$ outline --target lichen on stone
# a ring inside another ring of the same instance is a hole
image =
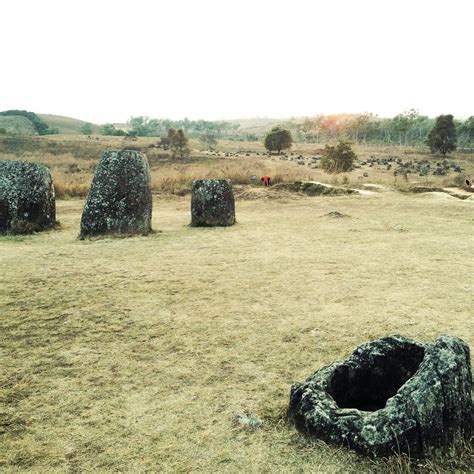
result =
[[[235,222],[235,202],[231,180],[219,180],[194,180],[192,186],[192,197],[191,204],[192,226],[232,226]]]
[[[85,205],[82,216],[80,237],[114,234],[118,235],[141,234],[148,234],[151,230],[152,207],[151,178],[149,166],[146,156],[138,151],[130,150],[105,151],[99,161]]]
[[[55,195],[52,177],[49,169],[42,165],[18,160],[5,160],[0,162],[0,233],[18,234],[44,230],[54,227],[56,218]]]
[[[471,394],[472,379],[469,347],[457,337],[443,336],[431,344],[423,344],[401,336],[391,336],[359,346],[348,360],[332,364],[317,371],[304,382],[292,385],[290,397],[289,416],[300,430],[330,442],[349,447],[363,453],[383,456],[402,452],[422,458],[437,449],[449,447],[460,440],[468,440],[473,432],[473,406]]]

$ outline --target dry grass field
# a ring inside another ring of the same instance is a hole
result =
[[[77,240],[83,200],[58,200],[59,229],[28,236],[0,238],[0,296],[2,368],[0,372],[0,470],[44,472],[109,471],[239,472],[349,472],[474,471],[472,444],[432,460],[413,461],[401,456],[372,460],[300,435],[285,419],[291,383],[302,380],[323,365],[348,356],[359,343],[396,333],[429,342],[443,333],[459,336],[474,348],[473,300],[474,200],[460,200],[441,193],[406,194],[388,190],[365,195],[311,198],[288,194],[267,194],[259,187],[251,200],[236,201],[237,225],[229,228],[190,228],[190,196],[155,195],[153,221],[154,235],[121,239]],[[237,423],[238,414],[255,413],[264,423],[254,432]],[[331,218],[331,210],[345,215]]]
[[[31,137],[24,139],[9,138],[0,139],[0,159],[20,159],[44,164],[52,170],[57,198],[86,197],[94,172],[95,166],[104,150],[130,148],[140,150],[146,154],[151,168],[153,193],[158,194],[184,194],[190,191],[193,179],[222,178],[231,179],[234,184],[249,184],[251,175],[261,176],[269,173],[274,183],[291,183],[297,180],[314,180],[333,184],[359,187],[366,182],[388,185],[403,190],[418,185],[437,187],[459,186],[467,176],[474,180],[474,154],[453,153],[448,160],[460,163],[463,169],[463,174],[450,173],[446,176],[434,176],[420,177],[414,173],[406,182],[401,175],[395,176],[383,166],[358,168],[351,172],[337,175],[326,174],[321,168],[310,167],[310,157],[318,154],[324,146],[317,144],[294,144],[292,151],[295,161],[283,161],[276,156],[263,156],[265,150],[261,142],[244,142],[219,139],[215,154],[210,154],[201,150],[201,143],[197,140],[190,140],[191,156],[185,160],[172,160],[169,152],[155,146],[159,139],[142,137],[132,142],[128,138],[95,136],[89,139],[85,136],[71,135],[55,135],[43,137]],[[429,159],[434,163],[442,158],[433,159],[426,149],[413,147],[356,145],[355,150],[360,160],[392,156],[399,157],[404,161]],[[302,154],[307,158],[304,166],[297,165],[297,157]],[[228,152],[239,156],[224,156]],[[362,175],[368,171],[368,178]]]

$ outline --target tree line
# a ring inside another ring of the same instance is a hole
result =
[[[155,119],[144,116],[130,117],[127,123],[127,132],[117,128],[111,124],[105,124],[102,128],[102,135],[118,135],[120,136],[127,135],[146,137],[156,137],[166,135],[169,129],[183,130],[187,135],[192,136],[210,135],[219,138],[229,135],[234,135],[237,131],[239,127],[238,123],[222,121],[190,120],[186,118],[182,120],[160,119]]]
[[[424,142],[430,149],[433,154],[440,153],[444,157],[448,154],[457,149],[458,138],[456,125],[453,115],[449,114],[447,115],[441,115],[437,117]],[[338,172],[350,170],[355,158],[355,154],[352,149],[349,141],[339,140],[339,144],[335,147],[328,144],[325,145],[324,156],[322,163],[322,167],[329,172]],[[291,148],[293,142],[293,138],[290,130],[277,126],[272,129],[264,138],[264,146],[270,152],[276,152],[280,154],[282,150]],[[472,128],[467,131],[472,134]],[[472,122],[470,119],[467,123]]]
[[[390,144],[407,146],[425,144],[429,134],[435,124],[436,119],[421,115],[416,110],[412,109],[399,114],[392,118],[382,118],[370,113],[351,115],[319,115],[302,119],[293,119],[285,122],[284,127],[290,130],[293,134],[295,141],[307,143],[322,143],[346,140],[356,143]],[[222,121],[190,120],[186,118],[182,120],[160,119],[155,119],[144,116],[130,117],[127,123],[127,131],[118,129],[113,125],[107,124],[102,127],[102,135],[122,135],[159,137],[166,135],[169,129],[182,129],[189,137],[201,137],[206,136],[210,139],[221,138],[255,140],[259,139],[258,135],[254,133],[250,134],[240,129],[239,123]],[[462,148],[474,146],[474,115],[465,120],[454,120],[456,131],[458,147]]]
[[[436,119],[421,115],[416,110],[412,109],[390,118],[381,118],[369,113],[358,115],[320,115],[312,118],[308,118],[293,128],[298,141],[313,143],[323,143],[332,141],[347,140],[357,143],[392,144],[408,146],[426,144],[430,132],[435,125]],[[465,120],[453,120],[456,131],[458,147],[462,148],[474,146],[474,115]]]

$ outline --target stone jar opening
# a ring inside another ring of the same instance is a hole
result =
[[[337,367],[329,382],[328,392],[340,408],[353,408],[363,411],[375,411],[385,408],[387,400],[394,396],[397,392],[416,372],[424,357],[424,349],[418,345],[408,343],[401,346],[393,347],[391,351],[385,354],[374,354],[370,357],[359,360],[359,364],[345,364]]]

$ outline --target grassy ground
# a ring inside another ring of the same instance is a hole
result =
[[[154,235],[124,239],[77,241],[82,200],[58,201],[59,230],[29,236],[0,238],[0,297],[2,364],[0,387],[0,469],[7,471],[192,471],[297,472],[320,471],[343,472],[433,470],[437,471],[474,470],[472,445],[439,458],[417,462],[401,457],[375,461],[304,437],[286,422],[285,415],[291,383],[302,380],[323,365],[348,356],[357,344],[396,332],[428,342],[444,333],[459,336],[474,348],[472,257],[473,203],[437,193],[410,195],[387,191],[370,195],[317,198],[283,195],[278,200],[256,199],[236,202],[238,224],[230,228],[190,228],[189,197],[154,197]],[[261,429],[252,433],[235,422],[237,414],[254,413],[264,421]],[[346,216],[339,219],[326,215],[335,209]]]

